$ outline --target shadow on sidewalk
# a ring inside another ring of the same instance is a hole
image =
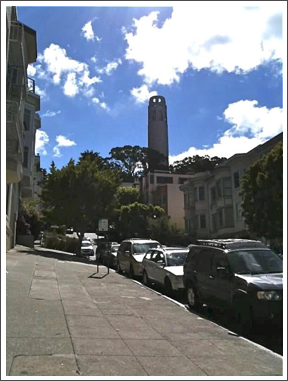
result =
[[[82,257],[76,256],[76,254],[63,252],[63,253],[56,251],[51,251],[47,249],[41,247],[37,248],[37,246],[33,248],[25,247],[17,247],[17,246],[13,249],[15,249],[20,253],[25,253],[28,255],[35,255],[47,258],[52,258],[64,261],[75,262],[89,264],[97,265],[97,261],[92,261]]]

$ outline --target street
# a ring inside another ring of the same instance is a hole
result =
[[[41,248],[34,250],[22,246],[18,246],[7,254],[7,332],[6,374],[12,376],[169,376],[271,376],[282,375],[282,357],[264,348],[255,345],[213,323],[206,318],[190,312],[186,309],[153,290],[147,288],[135,281],[112,271],[107,276],[107,269],[100,265],[100,272],[96,274],[96,266],[80,261],[73,256]]]

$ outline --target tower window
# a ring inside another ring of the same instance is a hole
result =
[[[156,121],[156,110],[153,110],[152,115],[152,120],[155,121]]]
[[[158,102],[161,103],[161,99],[159,97]]]

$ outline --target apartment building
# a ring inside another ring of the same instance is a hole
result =
[[[216,167],[213,172],[206,172],[194,174],[190,181],[179,187],[184,195],[184,211],[185,229],[187,233],[193,234],[198,238],[242,238],[249,237],[247,227],[242,216],[242,211],[241,207],[242,199],[240,195],[241,187],[240,188],[241,179],[246,169],[264,155],[270,152],[274,146],[284,139],[282,133],[245,154],[236,154],[223,163]]]
[[[31,184],[32,187],[30,173],[32,177],[33,160],[35,147],[35,134],[36,128],[40,128],[40,117],[34,113],[40,109],[40,100],[39,96],[35,94],[35,83],[27,78],[27,69],[28,65],[36,61],[37,55],[37,51],[36,32],[32,29],[20,22],[17,18],[17,11],[15,6],[7,6],[6,9],[6,249],[8,250],[15,245],[16,237],[16,226],[18,215],[20,193],[24,197],[33,197],[33,192],[28,191]],[[31,113],[29,123],[27,121],[28,109]]]
[[[168,171],[154,170],[155,171],[150,171],[144,176],[140,178],[140,192],[143,198],[144,203],[162,207],[170,218],[171,222],[176,224],[180,228],[184,228],[184,218],[185,214],[183,208],[183,195],[179,188],[180,185],[185,183],[188,179],[192,178],[192,175],[175,174]]]

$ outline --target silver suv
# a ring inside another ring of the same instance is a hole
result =
[[[157,241],[149,239],[131,238],[133,239],[127,239],[122,242],[118,250],[117,255],[117,271],[120,273],[125,272],[131,277],[138,276],[142,276],[142,262],[145,255],[148,250],[154,248],[162,248],[161,244]]]

